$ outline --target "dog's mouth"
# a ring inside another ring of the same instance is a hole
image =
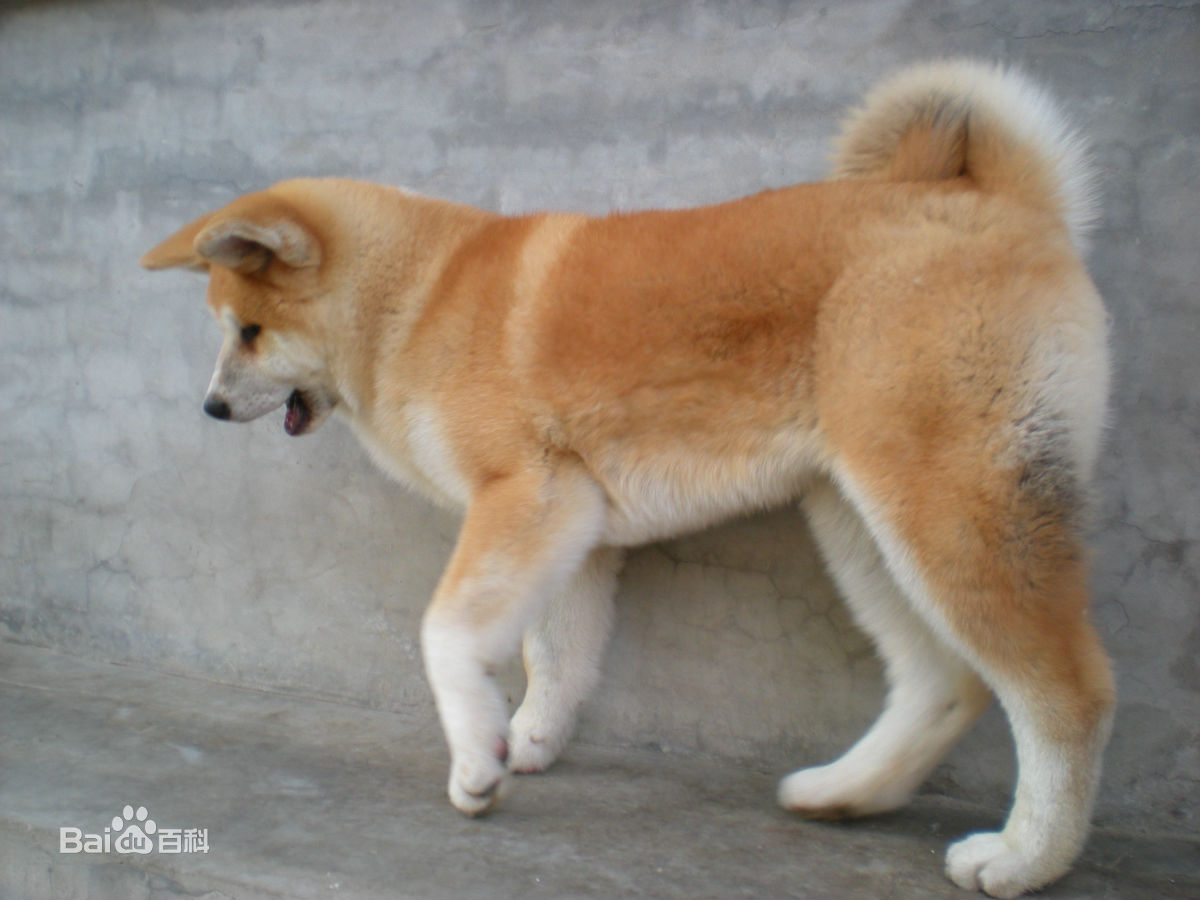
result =
[[[304,434],[312,425],[314,418],[313,411],[308,400],[299,389],[292,391],[286,402],[286,412],[284,420],[285,431],[292,436],[298,436]]]

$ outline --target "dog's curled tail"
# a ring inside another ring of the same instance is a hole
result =
[[[1087,231],[1095,215],[1095,188],[1086,146],[1050,97],[1021,74],[1001,67],[967,59],[924,64],[902,71],[870,92],[861,108],[849,117],[835,146],[833,178],[926,181],[968,176],[984,191],[1007,195],[1021,203],[1056,214],[1065,224],[1076,247],[1083,250]]]

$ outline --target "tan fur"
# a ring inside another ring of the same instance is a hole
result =
[[[1103,309],[1078,257],[1085,187],[1077,145],[1042,97],[1012,75],[966,63],[910,72],[879,92],[848,126],[834,180],[771,191],[711,207],[590,217],[558,214],[503,217],[379,186],[333,179],[289,181],[244,197],[182,229],[143,258],[143,265],[210,268],[209,304],[227,320],[227,362],[299,391],[309,431],[337,408],[387,470],[442,502],[466,508],[462,538],[424,622],[425,658],[452,754],[450,799],[471,815],[491,806],[510,742],[520,771],[544,768],[565,741],[575,710],[592,683],[609,616],[571,603],[605,604],[612,561],[572,588],[592,551],[657,539],[813,493],[813,522],[831,567],[888,664],[894,695],[875,729],[838,764],[795,774],[780,787],[784,804],[816,817],[862,814],[900,805],[983,707],[982,676],[1013,719],[1023,776],[1007,830],[952,847],[947,873],[959,883],[1009,897],[1058,877],[1082,846],[1112,704],[1109,665],[1087,620],[1086,579],[1076,529],[1080,488],[1095,457],[1107,379]],[[510,728],[489,671],[513,653],[524,633],[532,699]],[[237,383],[220,400],[239,419]],[[568,656],[574,644],[590,648],[578,666]],[[263,329],[248,346],[238,344],[251,324]],[[920,646],[937,664],[905,659]]]

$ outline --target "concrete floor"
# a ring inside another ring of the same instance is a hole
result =
[[[522,778],[495,814],[474,822],[456,814],[443,799],[445,753],[432,719],[171,676],[137,668],[88,662],[38,649],[3,643],[0,653],[0,897],[27,900],[46,898],[346,898],[659,897],[950,898],[967,896],[941,877],[943,845],[960,834],[995,824],[996,815],[936,797],[922,797],[902,813],[844,826],[803,822],[774,807],[775,772],[695,756],[576,747],[548,776]],[[1179,898],[1200,896],[1200,841],[1103,832],[1095,834],[1078,869],[1043,895],[1049,898]],[[60,827],[99,835],[126,806],[145,806],[159,836],[171,829],[207,829],[208,852],[61,854]]]

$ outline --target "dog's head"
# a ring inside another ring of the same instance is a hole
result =
[[[294,203],[267,191],[247,195],[189,224],[143,256],[140,263],[148,269],[183,267],[209,272],[207,301],[223,333],[223,341],[203,409],[215,418],[240,422],[250,421],[286,404],[285,429],[291,435],[305,434],[319,427],[339,402],[326,365],[329,349],[319,328],[328,291],[323,264],[328,253],[312,223]]]

